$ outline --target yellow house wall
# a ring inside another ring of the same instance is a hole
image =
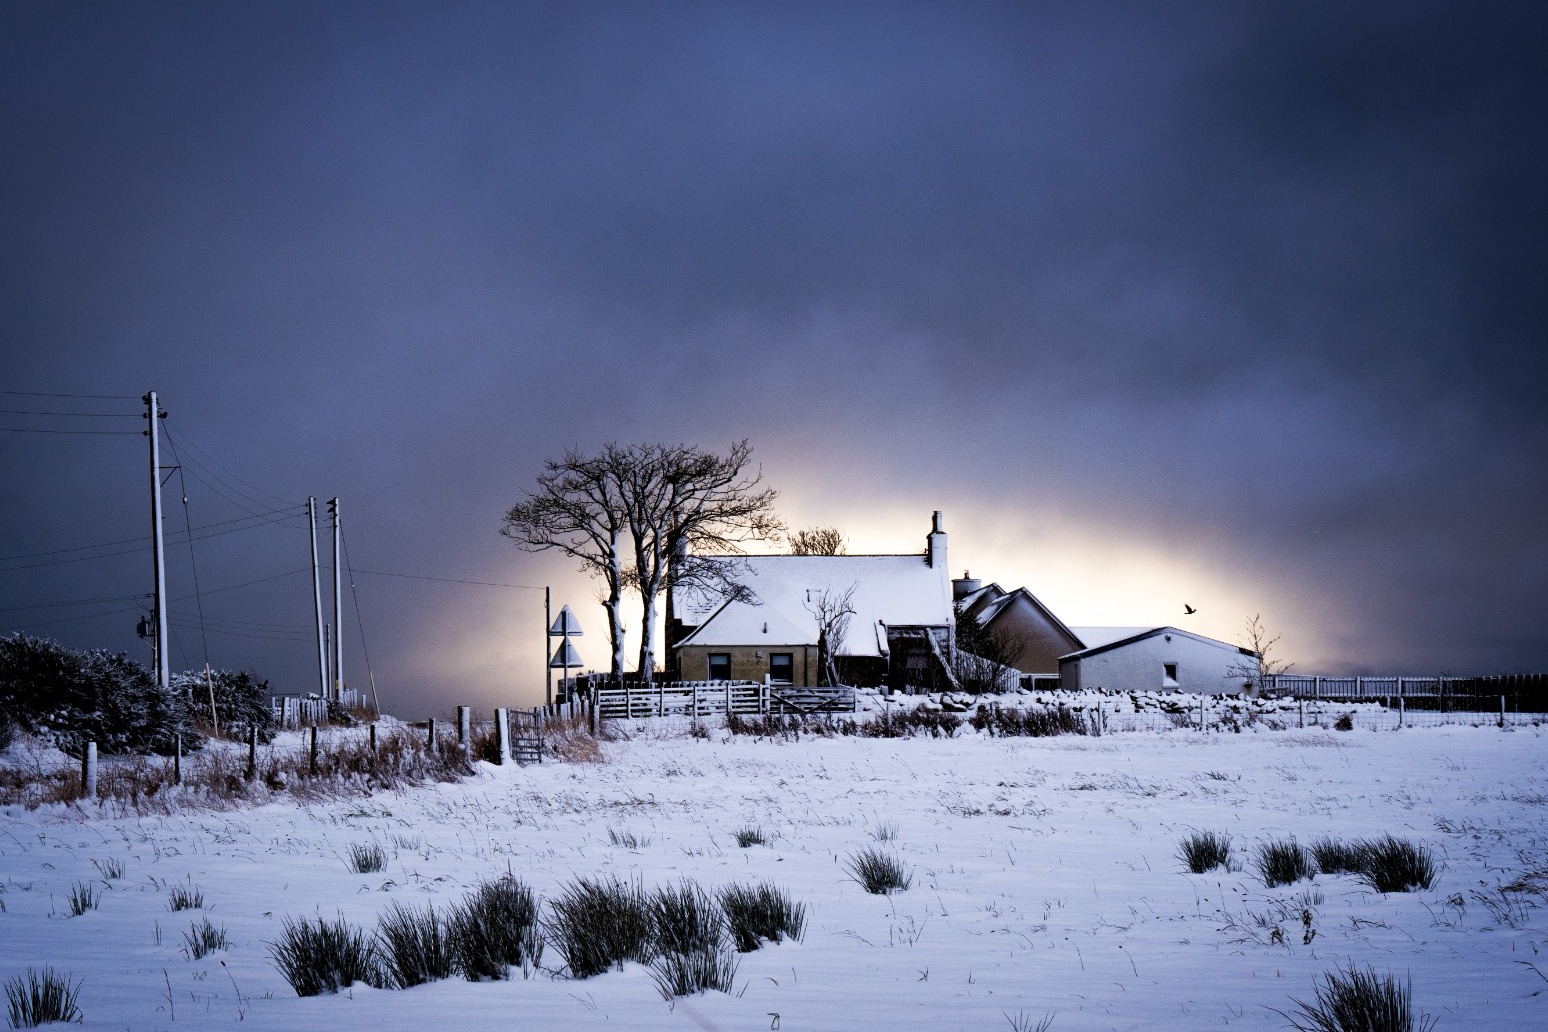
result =
[[[677,650],[682,678],[687,681],[708,679],[708,657],[710,653],[728,653],[731,658],[731,678],[737,680],[762,681],[769,672],[769,656],[773,653],[792,653],[793,671],[793,683],[797,685],[816,685],[819,679],[817,651],[814,646],[800,645],[751,647],[722,647],[684,646]]]

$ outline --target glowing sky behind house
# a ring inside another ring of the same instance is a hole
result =
[[[1548,424],[1545,316],[1545,16],[1525,5],[1155,4],[726,5],[722,4],[62,4],[24,1],[0,6],[0,390],[124,398],[1,397],[0,556],[56,555],[0,562],[0,626],[143,654],[132,595],[149,590],[149,552],[70,562],[59,550],[147,533],[143,438],[10,431],[140,427],[138,395],[160,391],[171,431],[250,486],[241,507],[190,476],[189,522],[200,527],[313,495],[342,497],[352,566],[380,571],[553,587],[596,633],[592,588],[560,559],[519,554],[495,529],[549,455],[616,441],[687,441],[713,448],[747,437],[793,525],[839,524],[857,551],[919,550],[932,509],[945,511],[953,570],[1030,588],[1071,625],[1176,623],[1232,641],[1253,612],[1283,634],[1282,653],[1307,672],[1473,673],[1548,669]],[[357,575],[367,645],[385,706],[405,714],[536,698],[541,592]],[[249,667],[288,691],[314,686],[305,533],[292,521],[197,542],[206,636],[190,599],[175,605],[174,664]],[[171,548],[172,595],[193,594],[187,546]],[[345,677],[364,688],[356,634]],[[174,476],[167,526],[184,519]]]

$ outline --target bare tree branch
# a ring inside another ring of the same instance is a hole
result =
[[[792,555],[807,556],[825,556],[844,555],[847,550],[847,544],[843,532],[836,527],[828,526],[818,526],[797,531],[789,537],[790,551]]]

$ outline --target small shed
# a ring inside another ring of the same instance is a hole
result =
[[[1240,694],[1251,685],[1259,656],[1252,650],[1168,626],[1145,630],[1059,657],[1060,687],[1069,690],[1173,691],[1206,694]]]

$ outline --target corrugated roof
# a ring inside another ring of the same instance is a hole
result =
[[[852,605],[855,611],[841,653],[860,656],[884,654],[885,634],[877,625],[950,627],[953,617],[950,580],[944,567],[930,567],[922,554],[875,556],[748,556],[736,558],[737,580],[746,585],[755,602],[731,601],[690,589],[678,589],[673,607],[685,624],[700,625],[679,644],[717,646],[756,645],[816,645],[815,601],[824,590],[840,593],[854,586]]]

